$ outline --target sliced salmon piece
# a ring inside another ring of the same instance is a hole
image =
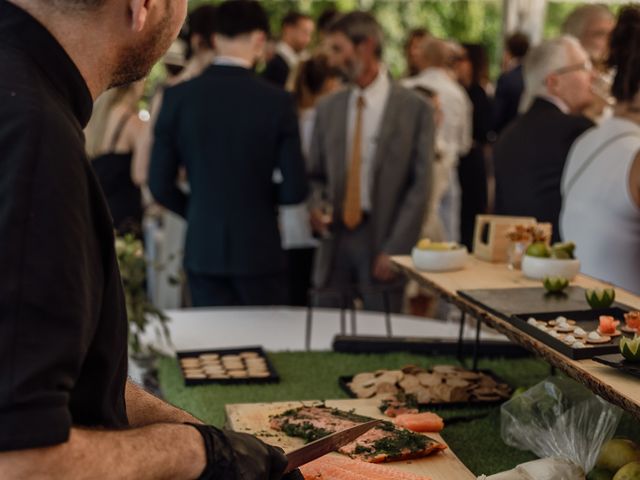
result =
[[[305,465],[300,468],[305,480],[429,480],[428,477],[421,476],[384,466],[332,455],[327,455]]]
[[[431,412],[426,412],[422,413],[412,413],[395,416],[394,423],[398,426],[417,432],[439,432],[443,430],[444,426],[444,420],[438,415]]]
[[[614,334],[618,325],[620,324],[620,321],[616,321],[613,316],[607,316],[603,315],[599,317],[599,330],[601,334]]]

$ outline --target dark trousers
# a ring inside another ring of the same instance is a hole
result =
[[[288,304],[287,278],[285,273],[256,276],[219,276],[187,272],[192,305],[196,307],[241,306],[284,305]]]
[[[461,243],[471,251],[473,247],[473,241],[475,225],[475,219],[478,214],[483,214],[487,212],[488,196],[487,177],[484,152],[482,146],[474,146],[471,150],[468,155],[460,159],[458,171],[461,194],[460,230],[460,235]]]
[[[295,248],[286,250],[288,261],[288,282],[290,294],[290,304],[294,306],[307,306],[308,302],[308,292],[311,286],[311,279],[313,263],[313,259],[315,252],[315,248]]]
[[[401,276],[390,282],[383,282],[376,280],[373,276],[373,269],[375,258],[379,252],[375,252],[372,243],[373,234],[370,221],[365,220],[357,228],[352,231],[342,226],[337,226],[334,233],[336,245],[336,250],[331,273],[325,286],[325,291],[318,294],[316,300],[316,305],[320,307],[333,308],[338,308],[351,305],[356,296],[362,299],[365,310],[376,311],[385,311],[385,291],[387,296],[388,305],[391,312],[401,312],[405,279]]]

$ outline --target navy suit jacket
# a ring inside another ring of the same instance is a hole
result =
[[[553,226],[553,241],[559,241],[559,216],[562,202],[560,185],[564,167],[570,148],[578,136],[594,124],[584,116],[568,115],[562,113],[558,107],[543,99],[537,97],[529,110],[515,121],[503,132],[494,148],[494,155],[496,186],[496,204],[495,209],[497,214],[517,216],[531,216],[542,222],[550,222]]]
[[[268,62],[262,76],[267,80],[277,86],[283,88],[286,86],[290,71],[290,67],[285,60],[280,54],[275,54],[273,58]]]
[[[187,219],[188,225],[185,249],[185,268],[194,273],[230,276],[265,275],[282,271],[287,265],[281,248],[276,206],[303,202],[307,195],[307,183],[305,167],[301,151],[297,117],[293,99],[290,94],[269,84],[247,69],[233,66],[211,66],[201,76],[166,90],[157,123],[149,177],[150,190],[158,202]],[[180,165],[186,166],[190,188],[189,194],[183,193],[175,183]],[[275,169],[280,169],[283,180],[278,186],[272,182]]]
[[[493,131],[499,133],[512,121],[517,117],[521,97],[524,90],[524,81],[522,64],[509,71],[502,74],[498,79],[494,99],[494,108]]]

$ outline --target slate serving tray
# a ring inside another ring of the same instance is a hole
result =
[[[640,378],[640,363],[636,362],[637,363],[626,361],[622,355],[618,353],[619,354],[614,354],[597,356],[592,359],[597,362],[617,369],[623,372]]]
[[[180,351],[176,352],[181,373],[183,375],[185,386],[211,385],[214,384],[228,385],[247,384],[255,384],[278,383],[280,379],[279,375],[261,346],[250,346],[248,347],[241,347],[229,349],[215,349],[191,351]],[[206,379],[189,379],[184,375],[184,371],[179,361],[184,358],[198,357],[203,354],[219,354],[220,356],[229,355],[237,355],[243,352],[255,352],[261,357],[265,359],[269,375],[268,377],[260,378],[250,378]]]
[[[519,315],[529,312],[550,313],[586,310],[590,308],[586,300],[584,287],[570,286],[562,293],[547,293],[543,287],[500,289],[475,289],[457,291],[460,296],[482,307],[497,316],[507,319],[514,315]],[[625,305],[616,302],[611,306],[629,310],[633,310]]]
[[[418,405],[426,407],[430,409],[446,409],[465,408],[473,406],[481,406],[483,407],[498,406],[510,399],[506,398],[504,399],[485,401],[481,401],[477,400],[464,402],[450,402],[422,403]],[[352,391],[349,385],[352,381],[354,376],[341,376],[338,378],[338,382],[341,389],[351,398],[358,399],[357,395]],[[511,390],[510,395],[513,394],[513,388],[509,383],[505,381],[490,370],[479,370],[477,371],[490,377],[498,383],[508,385]]]
[[[619,341],[622,336],[632,336],[624,333],[620,336],[612,337],[611,341],[605,344],[595,345],[586,344],[586,348],[573,348],[560,340],[553,337],[527,322],[530,316],[540,321],[548,321],[553,320],[559,316],[563,316],[568,319],[576,321],[576,326],[582,327],[585,331],[590,332],[596,330],[599,324],[599,316],[604,315],[612,316],[624,325],[624,314],[629,310],[617,308],[609,308],[606,309],[570,311],[526,313],[511,316],[508,320],[511,324],[550,347],[570,358],[576,360],[589,359],[599,355],[605,355],[619,352]]]

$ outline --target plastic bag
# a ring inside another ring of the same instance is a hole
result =
[[[584,480],[585,474],[582,468],[576,465],[570,460],[562,458],[553,457],[525,463],[518,466],[515,469],[489,476],[481,476],[476,480]]]
[[[540,458],[555,457],[565,458],[580,466],[586,472],[590,472],[595,464],[602,445],[614,435],[622,414],[621,409],[608,403],[574,381],[563,378],[551,377],[533,387],[519,396],[503,404],[501,411],[501,435],[505,443],[518,449],[531,451]]]

